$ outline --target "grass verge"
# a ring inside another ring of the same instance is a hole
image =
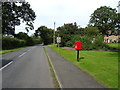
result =
[[[76,57],[76,51],[74,50],[70,50],[59,48],[59,50],[56,46],[50,45],[49,47],[58,53],[62,56],[67,60],[68,60],[78,67],[92,76],[99,82],[109,88],[118,88],[118,52],[114,52],[100,51],[80,51],[80,62],[77,62]]]
[[[50,66],[50,70],[52,74],[53,79],[55,87],[56,88],[60,89],[60,86],[57,80],[53,67],[50,61],[50,59],[47,54],[46,52],[46,48],[44,48],[44,51],[47,57],[49,66]]]
[[[0,51],[0,55],[3,54],[15,51],[28,47],[29,46],[25,46],[25,47],[16,48],[14,49],[4,50]]]

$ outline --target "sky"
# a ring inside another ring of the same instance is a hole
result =
[[[34,11],[36,15],[36,18],[33,25],[34,25],[34,30],[31,30],[28,34],[30,35],[34,33],[36,29],[42,25],[44,25],[49,28],[54,29],[54,21],[55,23],[55,28],[60,27],[58,26],[62,26],[67,23],[72,23],[76,22],[79,26],[84,28],[85,27],[86,27],[89,22],[90,18],[90,16],[96,9],[101,7],[102,6],[110,6],[112,8],[116,8],[118,11],[117,5],[118,7],[118,1],[120,0],[24,0],[30,3],[31,7]],[[20,26],[16,26],[16,33],[21,32],[26,32],[25,29],[25,25],[23,22]]]

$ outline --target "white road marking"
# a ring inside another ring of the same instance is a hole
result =
[[[12,61],[10,62],[1,68],[0,67],[0,71],[8,66],[14,62]]]
[[[21,57],[25,54],[27,53],[25,52],[22,54],[18,56]]]
[[[0,67],[0,71],[8,66],[14,62],[12,61],[10,62],[1,68]],[[17,57],[21,57],[27,53],[28,51],[31,51],[31,49],[30,49],[26,52],[25,52],[22,54]],[[35,47],[34,46],[34,48],[35,48]]]

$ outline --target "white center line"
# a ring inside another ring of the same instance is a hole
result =
[[[21,57],[25,54],[27,53],[25,52],[22,54],[18,56]]]
[[[1,68],[0,67],[0,71],[8,66],[14,62],[12,61],[10,62]]]

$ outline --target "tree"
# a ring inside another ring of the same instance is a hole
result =
[[[99,35],[99,31],[97,27],[95,27],[89,26],[91,27],[86,27],[84,30],[84,34],[87,36],[95,37],[95,36]]]
[[[35,32],[35,36],[40,37],[41,37],[44,44],[45,45],[51,44],[53,39],[53,30],[49,28],[48,28],[45,26],[40,26]]]
[[[76,34],[80,34],[77,32],[79,32],[78,27],[76,23],[72,24],[74,23],[68,23],[70,24],[65,24],[62,26],[57,28],[57,34],[59,34],[59,35],[62,39],[62,43],[61,41],[60,46],[65,46],[67,41],[71,40],[72,36]]]
[[[24,40],[26,40],[30,37],[26,34],[28,33],[20,32],[17,34],[16,33],[16,38]]]
[[[26,45],[29,46],[34,45],[35,44],[31,36],[30,38],[27,34],[28,33],[20,32],[17,34],[16,33],[16,38],[23,40],[27,41],[26,42]]]
[[[26,28],[27,31],[34,29],[33,25],[33,21],[34,21],[36,16],[34,11],[33,11],[31,7],[30,9],[30,4],[27,2],[21,2],[17,3],[13,2],[2,2],[2,33],[7,35],[11,35],[15,36],[15,26],[17,26],[21,24],[21,19],[22,21],[22,22],[26,22],[27,27]]]
[[[117,19],[116,17],[117,23],[117,25],[116,26],[118,30],[118,34],[120,35],[120,13],[117,13]]]
[[[117,23],[117,10],[116,9],[112,9],[112,8],[105,6],[103,6],[101,7],[94,11],[94,12],[91,16],[91,18],[89,22],[89,25],[92,26],[98,27],[98,28],[103,35],[108,35],[108,32],[109,30],[114,31],[116,27]]]

